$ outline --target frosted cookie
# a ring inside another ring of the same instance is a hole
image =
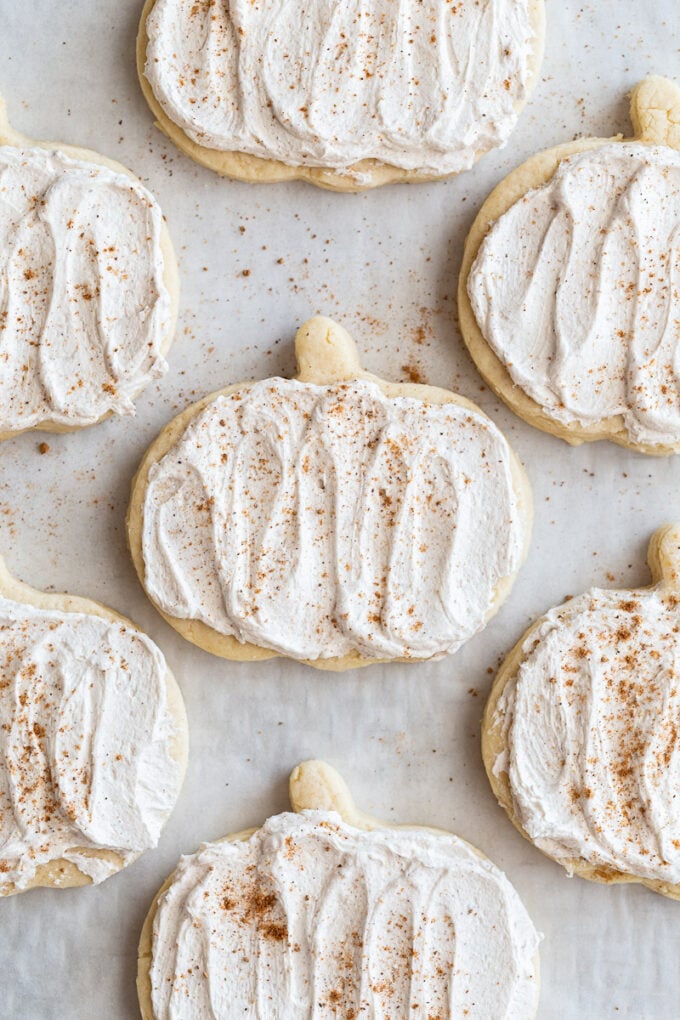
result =
[[[187,739],[184,707],[179,690],[158,647],[122,616],[88,599],[41,593],[11,578],[0,559],[0,895],[11,895],[37,886],[68,887],[101,882],[156,845],[163,826],[176,803],[185,769]]]
[[[63,432],[97,423],[110,414],[133,414],[133,400],[148,384],[167,370],[165,356],[173,338],[177,308],[178,286],[175,257],[160,208],[149,192],[121,165],[91,151],[66,145],[33,142],[10,128],[0,96],[0,440],[29,429]]]
[[[680,88],[666,79],[652,76],[637,86],[630,97],[634,139],[580,139],[535,155],[501,182],[484,204],[467,238],[459,288],[459,317],[465,341],[482,375],[499,396],[526,421],[573,444],[605,438],[645,453],[664,454],[680,451],[680,385],[674,368],[680,348],[677,327],[680,305],[676,283],[680,256]]]
[[[535,1015],[538,997],[538,936],[517,894],[503,873],[467,842],[440,830],[407,826],[391,827],[358,811],[340,775],[322,762],[306,762],[293,771],[289,785],[294,812],[271,817],[262,827],[207,844],[185,858],[157,894],[143,928],[139,949],[138,989],[143,1020],[166,1020],[209,1016],[217,1020],[253,1015],[275,1020],[302,1020],[312,1016],[349,1018],[468,1017],[526,1020]]]
[[[483,153],[506,142],[536,81],[543,51],[544,0],[487,0],[454,4],[440,0],[314,2],[241,0],[227,4],[189,0],[146,0],[136,48],[141,87],[160,128],[190,157],[220,174],[253,182],[303,179],[333,190],[356,191],[395,181],[430,180],[455,174],[470,167]]]
[[[520,832],[570,873],[605,883],[637,881],[669,897],[680,898],[680,800],[677,795],[680,778],[680,524],[658,530],[650,543],[649,561],[654,581],[652,587],[633,590],[591,590],[550,611],[533,625],[509,654],[494,683],[483,723],[483,757],[494,793]]]
[[[296,338],[298,378],[235,384],[192,405],[169,424],[146,453],[134,482],[128,518],[128,539],[137,572],[150,599],[173,627],[198,646],[225,658],[250,659],[286,655],[326,669],[344,669],[380,660],[432,658],[455,650],[482,627],[506,597],[527,549],[531,520],[531,498],[524,472],[502,434],[474,404],[439,387],[389,384],[361,370],[353,339],[333,321],[317,316],[300,329]]]

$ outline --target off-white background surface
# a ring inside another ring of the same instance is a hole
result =
[[[40,890],[0,902],[0,1017],[15,1020],[126,1020],[137,1015],[134,981],[138,932],[151,898],[182,852],[287,808],[287,772],[306,756],[324,756],[346,775],[363,807],[388,818],[453,829],[489,854],[515,882],[538,928],[542,930],[542,1019],[621,1017],[661,1020],[680,1016],[680,905],[637,887],[606,888],[568,877],[518,836],[490,794],[479,753],[480,716],[493,669],[534,616],[588,586],[646,584],[646,541],[656,526],[680,516],[680,459],[648,459],[602,444],[572,449],[520,422],[483,387],[457,332],[455,292],[464,236],[484,196],[507,172],[536,150],[582,135],[629,131],[626,91],[650,71],[680,77],[680,15],[677,0],[549,0],[546,57],[536,92],[509,144],[457,179],[435,185],[397,186],[361,196],[332,195],[304,185],[250,186],[221,180],[182,157],[155,129],[135,79],[134,42],[141,0],[0,0],[0,84],[14,125],[28,135],[88,146],[122,161],[139,174],[162,203],[179,256],[182,282],[181,315],[168,375],[139,399],[137,416],[59,438],[29,433],[0,445],[0,549],[14,575],[39,588],[88,595],[130,615],[159,642],[185,693],[191,732],[190,766],[181,799],[157,850],[99,887],[61,892]],[[431,665],[376,667],[334,677],[282,660],[250,665],[219,661],[183,642],[156,614],[137,583],[125,545],[124,518],[130,479],[145,448],[172,415],[203,393],[234,381],[294,371],[291,339],[298,324],[315,311],[337,317],[355,334],[370,371],[403,380],[409,371],[477,400],[504,430],[527,466],[535,497],[536,521],[531,553],[510,599],[492,623],[457,655]],[[41,456],[37,445],[45,438],[51,449]]]

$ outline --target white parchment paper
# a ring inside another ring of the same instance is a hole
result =
[[[137,415],[64,437],[26,434],[0,446],[0,550],[15,575],[39,588],[87,594],[131,616],[158,641],[183,689],[191,727],[191,758],[184,791],[158,849],[100,887],[62,892],[40,890],[0,902],[0,1016],[14,1020],[125,1020],[136,1016],[136,946],[141,923],[154,893],[183,852],[287,808],[287,774],[303,758],[322,755],[344,773],[363,808],[396,821],[420,822],[456,831],[490,855],[514,881],[542,933],[542,1019],[680,1017],[680,905],[635,886],[607,888],[568,877],[518,836],[490,792],[479,752],[480,716],[493,673],[502,657],[536,614],[591,585],[646,584],[646,543],[656,526],[680,517],[680,458],[651,460],[602,443],[574,449],[523,424],[483,387],[457,332],[455,293],[463,240],[483,197],[509,170],[536,151],[582,134],[604,136],[629,130],[626,93],[647,72],[680,76],[680,11],[677,0],[549,0],[546,56],[537,90],[509,144],[457,179],[438,184],[388,188],[360,196],[333,195],[304,185],[250,186],[220,179],[181,156],[154,127],[137,83],[133,47],[142,0],[0,0],[0,86],[15,126],[30,136],[86,145],[120,160],[140,175],[162,203],[178,251],[182,282],[181,316],[169,374],[139,399]],[[184,642],[157,615],[137,583],[125,543],[124,520],[130,481],[143,451],[170,417],[192,400],[228,382],[294,371],[292,340],[297,325],[315,311],[337,317],[356,337],[369,370],[402,381],[411,373],[475,399],[503,429],[526,464],[535,494],[536,522],[530,557],[508,602],[486,630],[455,656],[430,665],[375,667],[338,677],[280,660],[244,666],[215,659]]]

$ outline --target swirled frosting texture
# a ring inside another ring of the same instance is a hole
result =
[[[150,469],[143,507],[143,547],[146,591],[162,610],[174,617],[200,620],[218,632],[297,658],[312,659],[340,656],[355,650],[368,657],[426,657],[451,652],[485,624],[499,582],[519,569],[527,528],[513,482],[510,449],[501,434],[482,413],[453,403],[437,405],[410,398],[388,399],[374,382],[362,381],[323,386],[272,378],[218,397],[196,416],[172,448]]]
[[[343,170],[369,157],[403,169],[438,174],[457,172],[470,166],[479,152],[502,144],[515,126],[518,106],[527,98],[533,37],[529,0],[485,0],[475,3],[454,3],[437,0],[316,0],[303,6],[296,0],[157,0],[146,22],[149,38],[145,74],[162,109],[196,143],[218,150],[243,152],[297,166],[310,165]]]
[[[524,196],[496,221],[481,247],[468,279],[468,292],[481,333],[507,369],[513,381],[557,421],[589,426],[621,414],[626,431],[635,442],[651,445],[680,444],[679,295],[680,271],[680,153],[667,147],[614,142],[562,160],[549,182]]]
[[[154,1020],[187,1020],[200,1016],[219,1020],[246,1015],[254,1020],[307,1020],[331,1017],[381,1018],[415,1016],[525,1019],[533,1015],[538,993],[534,968],[538,937],[519,898],[503,873],[457,837],[425,831],[361,831],[343,823],[338,815],[307,812],[275,816],[246,841],[207,844],[192,856],[183,858],[168,889],[160,896],[153,926],[153,949],[150,971]]]
[[[571,861],[579,858],[594,866],[670,883],[680,883],[680,805],[677,794],[680,784],[680,627],[680,599],[660,588],[626,592],[593,590],[550,612],[525,641],[525,657],[514,679],[508,682],[499,702],[499,712],[506,730],[507,749],[497,760],[495,769],[508,772],[514,813],[533,842],[571,870]]]
[[[153,197],[135,180],[104,166],[73,159],[63,153],[37,147],[22,149],[0,146],[0,432],[18,431],[47,422],[61,426],[86,426],[109,413],[133,413],[133,396],[167,369],[161,350],[171,324],[171,302],[163,277],[164,262],[160,244],[162,214]]]
[[[108,877],[138,853],[156,845],[162,827],[178,796],[181,774],[170,750],[176,728],[167,703],[165,662],[158,648],[146,637],[123,623],[114,623],[90,614],[39,610],[0,596],[0,890],[13,886],[22,890],[32,881],[38,866],[64,857],[97,882]],[[101,850],[112,851],[113,855],[92,856]]]

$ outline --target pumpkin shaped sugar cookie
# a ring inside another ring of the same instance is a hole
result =
[[[165,356],[173,339],[177,307],[178,284],[175,257],[160,208],[150,193],[120,164],[94,152],[74,146],[30,141],[9,126],[3,101],[0,96],[0,440],[30,429],[64,432],[97,423],[109,415],[134,413],[133,401],[148,384],[166,371]]]
[[[172,421],[147,452],[133,483],[127,533],[135,565],[148,596],[173,627],[200,647],[227,658],[248,659],[285,655],[322,668],[343,669],[380,660],[424,660],[454,651],[485,624],[506,596],[527,549],[531,516],[530,492],[522,469],[502,434],[474,404],[441,388],[387,383],[361,370],[354,343],[344,329],[321,316],[306,323],[296,334],[298,377],[232,385],[194,404]]]
[[[341,777],[323,762],[305,762],[291,773],[290,796],[294,811],[269,818],[260,829],[236,833],[184,857],[154,899],[141,935],[137,984],[143,1020],[186,1020],[206,1016],[221,1020],[253,1015],[271,1020],[305,1020],[309,1017],[403,1018],[414,1017],[468,1017],[528,1020],[535,1015],[538,997],[538,936],[515,890],[503,873],[470,844],[447,832],[412,826],[389,826],[358,811]]]
[[[531,157],[497,186],[483,205],[467,237],[459,287],[459,317],[465,341],[483,377],[509,406],[526,421],[573,444],[604,438],[647,454],[668,454],[680,451],[680,383],[676,368],[680,347],[678,274],[680,263],[680,88],[668,79],[653,76],[639,83],[630,96],[634,138],[578,139]]]
[[[507,657],[495,681],[483,718],[483,756],[490,782],[499,801],[522,834],[570,873],[603,883],[639,882],[660,893],[680,900],[680,641],[680,524],[659,529],[650,542],[649,561],[654,581],[651,587],[632,590],[591,590],[548,612],[531,627]]]
[[[40,886],[64,888],[102,882],[158,843],[161,830],[177,801],[185,767],[187,736],[183,701],[158,647],[118,613],[88,599],[39,592],[11,578],[0,559],[0,867],[0,897]]]
[[[483,153],[506,142],[536,81],[543,51],[544,0],[487,0],[454,4],[438,0],[345,0],[341,3],[249,0],[215,3],[190,0],[146,0],[137,41],[137,65],[142,90],[160,128],[192,159],[223,175],[253,182],[301,179],[338,191],[356,191],[395,181],[431,180],[469,168]]]

